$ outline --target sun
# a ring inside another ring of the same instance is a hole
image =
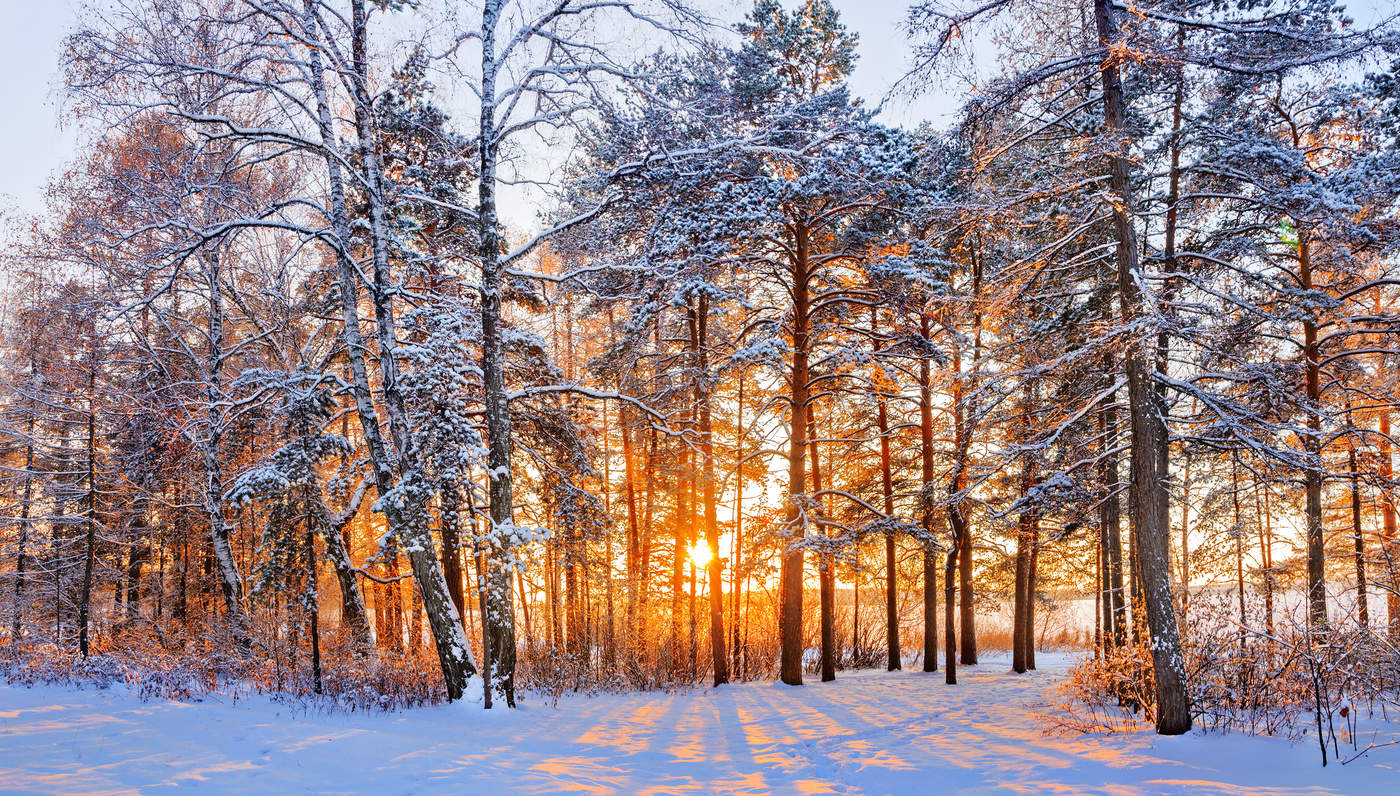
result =
[[[692,545],[689,551],[690,558],[697,568],[703,568],[711,559],[711,551],[707,544],[698,541],[696,544]]]

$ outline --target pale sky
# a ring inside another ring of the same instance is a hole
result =
[[[73,156],[77,134],[70,126],[60,125],[58,102],[58,53],[62,39],[75,23],[76,0],[0,0],[0,150],[5,160],[0,172],[0,212],[11,208],[30,213],[42,210],[44,184]],[[852,81],[852,89],[874,106],[905,72],[908,45],[898,26],[911,0],[833,0],[847,26],[860,35],[860,59]],[[938,123],[946,121],[955,109],[963,88],[952,81],[914,103],[887,103],[886,122],[912,124],[925,119]],[[1394,9],[1393,0],[1356,0],[1347,6],[1362,24],[1375,20],[1384,8]],[[750,6],[749,0],[717,0],[717,15],[737,21]]]
[[[0,99],[0,151],[4,156],[4,166],[0,170],[0,210],[13,208],[32,213],[42,209],[44,185],[72,157],[77,136],[71,125],[59,126],[58,53],[62,39],[75,23],[77,3],[72,0],[0,0]],[[835,0],[846,24],[860,35],[861,60],[853,81],[853,88],[873,105],[904,72],[905,41],[897,26],[908,4],[907,0]],[[953,108],[952,100],[937,102],[931,98],[918,104],[933,109],[926,113],[910,114],[904,106],[888,116],[890,122],[909,122]],[[739,19],[749,2],[722,2],[724,19]]]

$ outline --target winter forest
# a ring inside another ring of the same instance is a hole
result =
[[[949,769],[948,787],[1001,787],[979,748],[1011,743],[1028,788],[1046,765],[1073,792],[1124,782],[1154,793],[1219,781],[1197,769],[1214,753],[1243,789],[1262,784],[1382,792],[1400,750],[1400,544],[1392,416],[1400,397],[1400,24],[1387,2],[1349,9],[1335,0],[928,0],[886,8],[901,35],[863,43],[832,0],[125,0],[80,7],[55,57],[59,114],[82,144],[45,189],[43,211],[0,214],[0,683],[1,786],[47,792],[156,787],[109,739],[107,774],[59,769],[68,751],[28,713],[61,704],[85,719],[184,703],[232,725],[312,722],[371,735],[326,752],[316,779],[271,789],[343,790],[332,770],[403,743],[450,756],[450,737],[500,759],[421,781],[375,780],[376,791],[678,790],[926,792]],[[884,96],[852,91],[861,47],[899,53]],[[937,91],[953,98],[944,117],[910,122],[884,110]],[[647,752],[622,749],[649,709],[672,711]],[[512,751],[547,759],[567,746],[573,763],[516,772]],[[749,749],[747,764],[704,744],[707,733]],[[186,743],[201,719],[180,718],[161,745]],[[251,786],[209,771],[192,784],[228,791]],[[389,723],[422,738],[372,736]],[[1147,752],[1154,768],[1109,759]]]

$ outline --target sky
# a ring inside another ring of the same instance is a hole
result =
[[[62,39],[74,26],[80,4],[71,0],[0,0],[0,80],[0,153],[5,153],[5,167],[0,170],[0,212],[13,209],[32,214],[43,209],[44,184],[73,157],[79,136],[71,123],[61,123],[58,57]],[[844,22],[860,35],[860,61],[852,81],[854,92],[877,105],[892,84],[904,74],[905,40],[898,28],[909,0],[835,0]],[[929,97],[914,103],[892,103],[887,117],[889,122],[912,122],[950,112],[954,105],[950,97]],[[745,0],[719,0],[714,15],[737,21],[750,4]]]
[[[15,207],[31,212],[41,209],[44,186],[52,173],[60,169],[73,153],[76,137],[72,129],[60,129],[57,96],[53,88],[58,82],[58,51],[62,39],[76,15],[69,0],[0,0],[0,76],[0,141],[0,152],[5,153],[5,167],[0,170],[0,209]]]
[[[0,102],[0,152],[5,154],[5,167],[0,170],[0,213],[15,209],[28,214],[43,210],[44,184],[73,157],[79,136],[72,124],[61,124],[58,57],[62,39],[75,26],[78,0],[0,0]],[[853,91],[873,106],[879,104],[907,68],[908,46],[899,25],[911,0],[833,0],[847,26],[860,35],[860,59],[851,81]],[[913,124],[923,120],[945,121],[952,115],[963,87],[950,80],[915,101],[888,100],[883,118],[888,123]],[[1393,0],[1356,0],[1347,6],[1360,23],[1372,22],[1387,8],[1393,13]],[[748,0],[712,0],[714,16],[737,21],[750,5]]]

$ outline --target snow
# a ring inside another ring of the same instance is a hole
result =
[[[535,695],[514,712],[461,703],[388,714],[332,714],[293,708],[261,697],[188,703],[141,699],[125,690],[0,686],[0,792],[122,792],[182,786],[208,793],[370,792],[387,793],[608,792],[890,793],[1046,791],[1085,793],[1384,793],[1400,765],[1399,747],[1381,748],[1346,766],[1319,767],[1315,741],[1293,745],[1284,740],[1198,733],[1167,739],[1147,732],[1100,736],[1047,735],[1033,714],[1070,663],[1067,656],[1041,653],[1041,671],[1017,677],[1002,658],[959,669],[960,686],[945,686],[942,672],[843,672],[835,682],[793,688],[763,681],[687,692],[563,697],[556,708]]]

